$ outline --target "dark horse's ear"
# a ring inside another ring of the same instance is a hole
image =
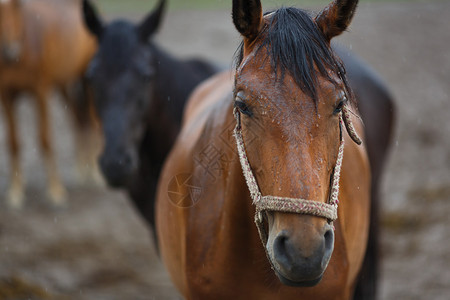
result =
[[[261,4],[260,0],[233,0],[232,14],[233,22],[236,28],[240,33],[244,37],[250,41],[254,40],[257,36],[261,28],[263,17]]]
[[[90,2],[89,0],[83,0],[82,6],[83,12],[83,18],[86,25],[90,32],[95,35],[99,40],[103,32],[103,23],[101,19],[98,15],[95,8],[94,7]]]
[[[358,3],[358,0],[335,0],[324,9],[316,16],[315,21],[319,28],[322,32],[327,40],[330,41],[334,37],[340,34],[347,29],[352,19]]]
[[[160,0],[159,4],[158,5],[155,10],[150,13],[149,14],[142,22],[138,27],[138,31],[141,39],[143,41],[147,41],[152,34],[156,32],[161,22],[162,16],[165,8],[166,2],[165,0]]]

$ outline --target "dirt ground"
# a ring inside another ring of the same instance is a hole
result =
[[[422,1],[424,2],[361,3],[350,29],[339,40],[368,61],[384,77],[397,101],[397,126],[391,152],[384,179],[383,197],[382,266],[379,299],[450,299],[450,134],[450,1]],[[0,299],[180,299],[154,250],[149,230],[131,207],[125,193],[102,187],[80,184],[74,174],[74,155],[72,135],[67,119],[66,107],[56,100],[52,101],[53,129],[61,172],[69,191],[70,205],[66,210],[53,210],[45,200],[45,175],[35,136],[35,115],[30,101],[24,98],[19,107],[24,164],[27,183],[27,200],[25,208],[19,212],[7,211],[3,203],[8,183],[8,162],[6,152],[4,123],[0,127]],[[239,39],[232,25],[229,11],[185,12],[177,11],[168,14],[157,40],[177,56],[203,55],[228,67]]]

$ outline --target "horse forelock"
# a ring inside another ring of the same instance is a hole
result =
[[[283,78],[287,72],[291,75],[301,90],[317,102],[318,77],[321,76],[337,86],[340,83],[334,78],[341,78],[346,89],[351,95],[351,91],[348,85],[343,64],[337,56],[333,52],[329,44],[317,26],[308,12],[300,9],[289,7],[290,8],[283,7],[275,11],[271,12],[265,14],[266,23],[254,42],[255,46],[254,53],[260,54],[263,49],[268,57],[272,68],[275,73]],[[236,52],[235,65],[237,70],[244,60],[244,44],[243,41]]]

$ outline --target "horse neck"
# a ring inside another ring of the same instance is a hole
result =
[[[183,85],[183,74],[179,70],[180,61],[166,53],[153,44],[148,45],[154,54],[154,63],[157,68],[152,99],[152,104],[148,111],[146,133],[141,145],[141,154],[148,157],[153,163],[158,163],[165,158],[165,156],[169,151],[179,131],[183,109],[190,90]],[[156,143],[159,147],[154,147]]]
[[[154,61],[156,68],[156,79],[153,98],[153,104],[149,111],[146,138],[151,143],[158,143],[158,148],[153,150],[150,159],[156,162],[164,159],[166,155],[170,150],[180,129],[184,107],[190,94],[201,81],[212,75],[214,71],[212,67],[200,68],[188,61],[183,61],[176,58],[164,51],[151,42],[149,46],[154,54]],[[150,155],[146,148],[146,155]]]
[[[155,99],[163,107],[174,117],[174,121],[179,125],[181,122],[184,106],[187,100],[189,95],[192,91],[206,76],[196,76],[196,70],[193,70],[189,64],[181,60],[174,57],[161,49],[157,45],[151,44],[155,57],[157,71],[155,93]]]

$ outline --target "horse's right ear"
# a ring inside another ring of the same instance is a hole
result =
[[[150,13],[142,22],[139,26],[138,28],[140,37],[142,41],[147,41],[151,35],[155,33],[159,27],[163,14],[165,8],[166,2],[165,0],[160,0],[158,5],[155,10]]]
[[[251,41],[255,39],[260,31],[262,26],[263,15],[262,12],[262,8],[260,0],[233,0],[232,14],[233,22],[236,28],[240,34],[248,40]]]
[[[83,0],[82,6],[83,14],[83,18],[86,25],[90,32],[95,35],[99,40],[103,32],[103,23],[101,19],[98,15],[95,8],[94,7],[90,2],[89,0]]]

